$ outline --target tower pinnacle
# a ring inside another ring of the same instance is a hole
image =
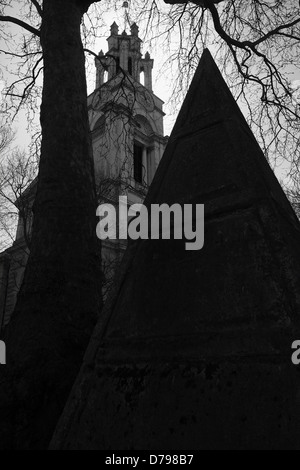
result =
[[[122,71],[131,75],[133,79],[140,83],[140,74],[144,72],[144,83],[145,87],[152,91],[152,76],[153,62],[148,51],[142,59],[141,48],[142,41],[139,37],[139,26],[134,22],[130,25],[128,14],[128,2],[124,2],[123,6],[125,10],[125,23],[123,32],[119,35],[119,27],[115,21],[110,28],[110,35],[108,39],[108,53],[104,57],[101,53],[101,61],[95,60],[96,70],[96,87],[102,86],[104,82],[104,72],[108,71],[108,81]],[[126,33],[126,24],[127,22],[130,26],[130,34]]]

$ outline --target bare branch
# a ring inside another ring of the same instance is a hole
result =
[[[2,53],[6,55],[9,55],[15,57],[23,58],[36,55],[38,54],[42,54],[42,51],[30,52],[23,54],[18,54],[13,52],[7,51],[0,49],[0,53]]]
[[[16,24],[30,32],[35,35],[39,37],[40,37],[40,31],[28,24],[14,17],[8,16],[4,16],[0,15],[0,21],[5,22],[10,22]]]
[[[31,0],[31,1],[35,7],[37,11],[42,18],[43,15],[43,11],[41,6],[38,2],[37,0]]]

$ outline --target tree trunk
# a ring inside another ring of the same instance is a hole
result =
[[[11,448],[46,448],[78,370],[100,306],[101,281],[98,242],[95,231],[96,219],[96,198],[93,161],[89,133],[84,55],[80,34],[81,17],[91,2],[82,0],[44,0],[41,39],[44,58],[44,82],[41,111],[42,143],[37,193],[34,205],[34,216],[31,251],[18,301],[7,333],[7,371],[13,370],[13,389],[14,398],[10,405],[16,431],[10,441]]]

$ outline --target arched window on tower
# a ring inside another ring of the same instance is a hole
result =
[[[145,85],[145,74],[143,69],[141,69],[140,74],[140,82],[144,87]]]
[[[117,75],[120,71],[120,58],[118,57],[116,57],[116,73]]]
[[[152,181],[156,169],[155,166],[155,161],[153,147],[154,146],[153,139],[153,130],[148,120],[142,115],[135,116],[136,124],[136,128],[133,147],[133,178],[137,183],[145,185],[150,185]]]
[[[131,76],[133,72],[133,66],[132,59],[130,56],[128,59],[128,71]]]
[[[142,185],[143,181],[143,145],[137,142],[134,142],[134,146],[133,159],[134,159],[133,164],[134,180]]]

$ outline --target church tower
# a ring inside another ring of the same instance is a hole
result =
[[[139,27],[134,23],[130,29],[130,35],[124,31],[120,35],[117,24],[113,23],[110,30],[110,35],[108,39],[108,51],[105,56],[102,50],[95,60],[96,72],[96,89],[88,98],[89,112],[94,154],[96,176],[115,183],[122,182],[122,194],[124,190],[124,184],[131,187],[131,192],[142,198],[151,182],[166,145],[166,139],[163,135],[163,119],[164,113],[162,109],[163,101],[154,94],[152,88],[152,75],[153,61],[147,51],[143,59],[141,52],[141,40],[138,36]],[[128,197],[133,195],[129,192]]]
[[[147,51],[144,57],[141,52],[142,41],[139,37],[139,29],[135,22],[130,26],[130,35],[124,30],[120,35],[118,25],[114,22],[111,26],[108,40],[108,51],[105,55],[102,50],[95,60],[96,78],[95,90],[88,98],[89,115],[95,167],[96,184],[100,203],[109,203],[117,206],[119,196],[126,196],[129,205],[143,201],[163,153],[168,140],[164,137],[163,122],[164,113],[162,109],[163,101],[154,94],[152,88],[152,78],[153,60]],[[102,245],[102,252],[104,276],[111,278],[115,266],[119,263],[126,246],[126,240],[103,240]]]

